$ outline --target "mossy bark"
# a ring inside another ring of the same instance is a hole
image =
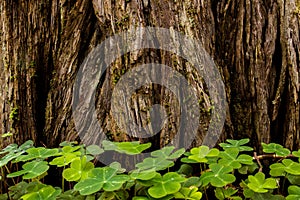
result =
[[[11,142],[23,142],[28,139],[32,139],[38,144],[53,146],[64,140],[79,140],[72,117],[72,100],[73,86],[76,74],[86,55],[106,38],[118,32],[139,26],[147,26],[172,28],[200,41],[205,49],[214,59],[224,79],[228,103],[226,121],[221,139],[250,137],[254,146],[258,147],[260,142],[279,142],[290,148],[296,149],[300,147],[299,118],[299,70],[300,66],[299,27],[299,11],[297,2],[284,0],[227,1],[207,0],[182,1],[132,0],[57,1],[9,0],[0,2],[1,20],[0,39],[1,43],[0,56],[1,80],[0,89],[0,134],[12,131],[13,137],[0,139],[2,147]],[[201,144],[210,120],[210,110],[212,103],[204,81],[185,60],[168,52],[145,49],[137,52],[131,52],[115,61],[99,84],[97,107],[99,122],[108,138],[119,140],[133,140],[134,136],[129,136],[122,132],[113,119],[110,110],[110,98],[116,82],[129,69],[144,63],[156,62],[168,65],[184,75],[195,88],[200,103],[201,117],[197,136],[193,145]],[[169,142],[178,129],[178,108],[175,96],[159,85],[152,84],[141,88],[132,99],[133,103],[128,109],[132,114],[137,114],[137,122],[147,125],[150,115],[147,109],[153,104],[165,105],[169,118],[168,122],[159,134],[149,139],[141,139],[141,141],[151,141],[157,149]]]

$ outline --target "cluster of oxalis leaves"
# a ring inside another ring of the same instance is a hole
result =
[[[149,148],[151,143],[141,144],[137,142],[118,142],[103,141],[103,149],[96,145],[86,146],[68,142],[64,142],[57,148],[34,147],[32,141],[28,141],[20,146],[13,143],[0,151],[1,185],[0,191],[9,190],[0,194],[0,199],[47,200],[58,199],[63,200],[100,199],[132,199],[136,200],[157,199],[230,199],[234,200],[247,199],[277,199],[300,200],[300,150],[292,152],[278,144],[262,144],[265,155],[253,156],[253,149],[246,145],[250,139],[230,140],[220,144],[221,150],[214,148],[210,149],[206,146],[196,147],[187,152],[183,149],[176,150],[171,145],[152,152],[150,157],[146,158],[140,163],[136,164],[136,168],[129,172],[125,172],[120,163],[114,162],[104,167],[98,167],[93,164],[94,156],[100,155],[105,151],[114,151],[131,155],[138,154]],[[45,176],[51,176],[50,168],[60,168],[62,180],[61,187],[46,185],[43,181]],[[262,170],[261,160],[266,159],[273,161]],[[10,173],[9,169],[19,169],[16,167],[20,166],[23,168]],[[175,159],[180,159],[175,166]]]

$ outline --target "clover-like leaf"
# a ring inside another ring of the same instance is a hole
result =
[[[65,166],[69,164],[78,157],[82,155],[82,152],[80,151],[82,147],[80,146],[65,146],[62,148],[62,152],[59,153],[61,156],[55,158],[48,164],[53,165],[57,165],[59,167]]]
[[[66,147],[64,146],[69,146],[74,147],[72,146],[78,145],[78,142],[76,141],[64,141],[60,143],[59,146]]]
[[[159,150],[154,151],[150,154],[154,157],[150,157],[143,160],[143,162],[139,163],[136,164],[136,167],[140,170],[145,170],[154,169],[155,171],[162,170],[166,169],[173,166],[174,164],[174,159],[176,159],[182,155],[184,155],[183,154],[185,150],[184,149],[180,149],[172,153],[174,151],[175,147],[171,146],[167,146],[169,147],[165,147]]]
[[[144,196],[136,196],[131,199],[133,200],[149,200],[149,198]]]
[[[200,177],[197,177],[194,176],[187,178],[185,182],[183,183],[182,184],[183,187],[198,187],[196,188],[200,187],[201,184]]]
[[[26,163],[21,167],[24,169],[13,173],[8,174],[7,177],[10,178],[23,175],[22,178],[25,179],[32,179],[42,175],[44,173],[49,169],[48,163],[45,161],[34,161]]]
[[[7,146],[3,149],[1,149],[0,154],[0,155],[3,154],[16,151],[18,149],[18,145],[14,143],[12,144],[11,144]]]
[[[299,185],[300,187],[300,175],[296,175],[288,174],[286,176],[290,183],[295,185]]]
[[[161,149],[151,152],[151,156],[164,159],[171,160],[179,158],[180,156],[184,154],[185,150],[186,149],[182,148],[178,150],[173,153],[172,152],[174,151],[175,147],[173,146],[166,146]]]
[[[282,163],[275,163],[270,166],[270,175],[275,176],[283,176],[284,174],[284,172],[286,172],[293,175],[300,175],[300,163],[295,162],[290,159],[286,159],[282,160]]]
[[[27,141],[23,143],[23,144],[18,147],[18,151],[24,151],[28,149],[29,148],[33,147],[34,142],[31,140],[27,140]]]
[[[265,174],[261,172],[259,172],[253,176],[251,175],[248,176],[249,183],[247,185],[249,188],[255,192],[260,193],[265,193],[269,191],[268,189],[275,189],[277,188],[276,179],[272,178],[269,178],[265,179]]]
[[[273,153],[277,155],[278,156],[288,156],[290,154],[290,150],[287,150],[289,149],[283,147],[283,146],[279,144],[273,143],[268,144],[262,143],[263,151],[263,152],[268,153]]]
[[[57,196],[61,193],[61,189],[56,189],[51,186],[47,186],[43,187],[35,192],[31,192],[22,196],[21,199],[26,200],[55,200]]]
[[[102,189],[105,191],[113,191],[117,190],[129,179],[128,175],[119,175],[117,174],[118,170],[110,167],[103,167],[101,168],[94,168],[90,173],[88,178],[77,183],[74,187],[75,190],[79,191],[81,195],[89,195],[101,190]]]
[[[215,148],[211,149],[210,150],[208,146],[199,146],[201,147],[196,147],[191,149],[190,153],[192,154],[188,156],[188,159],[194,160],[200,163],[207,163],[208,161],[207,157],[217,157],[219,154],[219,150]]]
[[[251,156],[244,154],[243,154],[239,156],[238,157],[239,151],[237,148],[229,148],[224,151],[220,152],[220,158],[221,158],[218,163],[222,165],[234,167],[232,168],[236,169],[241,168],[242,165],[240,164],[252,165],[253,163],[253,159]]]
[[[87,178],[88,174],[94,167],[93,163],[89,162],[87,162],[87,160],[86,156],[83,156],[82,159],[78,158],[77,158],[71,162],[70,168],[65,169],[62,174],[64,178],[68,181],[74,181],[83,180]]]
[[[164,170],[170,167],[174,166],[174,162],[172,161],[160,158],[156,158],[148,157],[149,158],[145,158],[142,163],[137,163],[136,166],[139,170],[144,170],[155,169],[155,171]]]
[[[33,141],[31,140],[29,140],[27,141],[18,147],[18,145],[16,144],[11,144],[6,147],[5,148],[1,150],[0,155],[3,154],[8,154],[0,158],[0,167],[4,166],[11,161],[12,161],[22,155],[27,149],[32,147],[33,145]]]
[[[202,194],[198,189],[197,187],[192,187],[186,188],[188,187],[185,187],[181,188],[179,192],[175,193],[174,196],[177,199],[185,199],[194,200],[198,200],[202,198]]]
[[[118,148],[117,151],[122,152],[120,153],[125,153],[129,155],[134,155],[139,154],[145,150],[151,147],[151,143],[140,144],[140,142],[139,141],[135,141],[133,142],[122,142],[117,144]]]
[[[45,159],[52,156],[56,156],[58,152],[58,149],[47,149],[44,147],[40,147],[34,148],[34,147],[26,150],[27,153],[28,154],[19,156],[16,160],[16,162],[20,162],[21,161],[23,162],[28,161],[34,159]]]
[[[243,192],[247,200],[249,197],[249,199],[262,200],[270,200],[268,199],[277,200],[285,200],[285,198],[283,196],[279,195],[274,195],[270,192],[262,193],[257,193],[253,191],[250,189],[245,189],[244,192]]]
[[[130,174],[131,178],[135,179],[144,180],[146,181],[151,179],[160,174],[153,169],[149,169],[151,170],[139,171],[141,170],[135,170]]]
[[[226,188],[228,189],[220,188],[216,188],[215,193],[215,197],[216,195],[217,199],[222,200],[227,199],[242,200],[242,198],[237,196],[232,196],[238,192],[238,190],[234,190],[233,188]]]
[[[297,151],[293,151],[292,154],[293,155],[297,157],[298,157],[298,161],[300,164],[300,149]]]
[[[239,173],[244,174],[250,173],[251,175],[257,168],[258,170],[258,166],[257,163],[253,163],[252,165],[244,165],[240,168],[238,169]]]
[[[222,187],[226,185],[235,181],[236,179],[234,175],[230,174],[229,173],[233,171],[233,168],[230,166],[226,166],[214,163],[212,164],[210,164],[209,167],[212,170],[201,175],[200,180],[204,186],[208,185],[209,183],[213,186],[218,187]]]
[[[148,191],[151,197],[157,198],[161,198],[166,196],[170,194],[173,194],[179,191],[181,187],[181,182],[184,182],[185,180],[186,179],[175,172],[170,172],[168,173],[167,173],[163,176],[159,176],[153,179],[154,185],[148,189]]]
[[[86,149],[86,153],[89,154],[93,155],[94,156],[101,154],[105,151],[97,145],[89,145],[91,146],[87,146]]]
[[[0,159],[0,167],[7,165],[9,162],[15,159],[24,153],[26,151],[22,151],[18,152],[15,152],[17,153],[11,152],[10,153],[6,155],[1,158]]]
[[[124,168],[122,168],[121,164],[118,162],[113,162],[108,166],[110,167],[117,170],[117,173],[122,173],[126,171],[126,169]]]
[[[284,164],[280,163],[275,163],[271,165],[270,166],[270,175],[275,177],[278,176],[284,176],[285,174],[285,170],[286,166]]]
[[[246,138],[246,139],[237,140],[227,139],[226,142],[228,143],[220,143],[219,146],[220,146],[225,150],[231,148],[237,148],[239,152],[244,151],[251,151],[254,149],[248,146],[242,146],[244,145],[248,143],[249,143],[250,139]]]
[[[193,167],[191,165],[185,164],[181,164],[180,168],[177,172],[180,174],[183,174],[187,176],[191,176],[193,172]]]
[[[106,151],[111,150],[112,150],[116,151],[120,153],[124,153],[130,155],[134,155],[139,154],[143,151],[151,147],[151,143],[140,144],[140,142],[139,141],[127,142],[113,142],[105,140],[102,143],[103,146]]]
[[[289,185],[288,191],[289,195],[287,196],[286,200],[299,200],[300,198],[300,187],[295,185],[291,185],[290,187]]]

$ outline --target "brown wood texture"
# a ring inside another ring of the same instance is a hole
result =
[[[1,43],[0,56],[0,134],[11,132],[14,136],[0,139],[2,147],[14,141],[20,143],[32,138],[38,145],[55,146],[63,140],[79,140],[72,116],[72,99],[74,80],[81,64],[88,53],[106,38],[125,30],[139,26],[171,28],[198,40],[213,58],[224,80],[228,104],[225,124],[221,139],[250,137],[253,146],[258,147],[260,142],[278,142],[292,149],[300,148],[299,117],[299,79],[300,57],[299,26],[300,1],[280,0],[232,0],[228,1],[206,0],[178,0],[174,1],[142,0],[99,0],[65,1],[1,0],[0,5],[0,39]],[[197,137],[193,145],[201,144],[210,121],[210,111],[213,105],[203,79],[186,60],[169,52],[146,49],[135,52],[131,52],[116,60],[105,74],[98,87],[96,104],[99,122],[108,138],[120,141],[134,140],[134,133],[129,137],[117,125],[110,111],[111,95],[116,83],[127,70],[141,64],[153,62],[167,65],[184,75],[195,89],[201,112]],[[135,121],[145,125],[149,122],[149,107],[154,104],[160,104],[165,106],[169,119],[159,134],[141,141],[151,141],[156,148],[163,146],[173,138],[178,129],[178,103],[174,95],[160,85],[153,84],[140,88],[132,98],[132,102],[128,107],[128,112],[137,117]],[[101,141],[102,136],[90,138],[91,142]]]

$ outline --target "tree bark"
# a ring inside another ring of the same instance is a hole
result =
[[[258,149],[261,142],[278,142],[291,149],[300,148],[299,131],[299,70],[300,66],[299,27],[300,3],[294,1],[268,0],[238,1],[196,0],[192,1],[122,0],[111,1],[107,0],[57,1],[6,0],[0,2],[1,20],[0,38],[2,46],[0,50],[1,59],[0,110],[0,134],[11,132],[13,136],[0,139],[2,147],[12,142],[21,143],[32,138],[38,145],[55,146],[63,140],[79,140],[72,116],[72,98],[74,82],[78,71],[86,56],[99,44],[112,35],[139,26],[171,28],[198,40],[214,60],[224,80],[228,107],[224,108],[227,113],[223,132],[220,141],[229,138],[237,139],[247,137],[251,138],[252,145]],[[126,134],[117,124],[113,118],[110,108],[112,91],[119,80],[128,70],[142,64],[154,62],[167,65],[184,75],[195,89],[201,114],[197,137],[192,145],[201,145],[210,121],[213,103],[204,80],[186,60],[169,52],[149,49],[128,53],[114,62],[105,73],[98,85],[96,104],[99,123],[105,132],[97,138],[90,138],[91,142],[98,143],[105,135],[110,139],[118,141],[136,140],[139,133]],[[173,93],[155,83],[141,88],[133,97],[128,109],[130,115],[136,116],[136,123],[147,125],[150,116],[149,107],[154,104],[161,104],[167,109],[168,121],[157,135],[140,141],[152,141],[154,148],[159,148],[170,142],[179,128],[179,117],[178,103]]]

